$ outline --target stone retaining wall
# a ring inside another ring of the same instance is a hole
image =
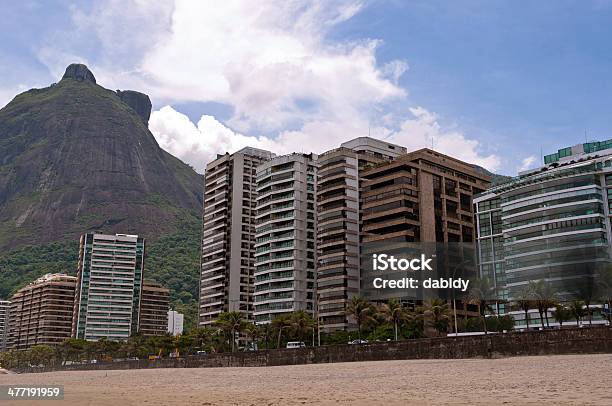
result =
[[[253,367],[343,362],[416,359],[455,359],[539,355],[612,353],[612,328],[606,327],[520,332],[500,334],[409,340],[361,345],[340,345],[290,349],[268,350],[249,352],[211,354],[202,357],[170,358],[155,360],[140,360],[78,365],[62,366],[53,370],[94,370],[117,369],[171,368],[232,367]],[[50,369],[28,369],[21,372],[42,372]]]

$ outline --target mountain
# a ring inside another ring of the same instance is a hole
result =
[[[151,110],[151,101],[147,95],[133,91],[110,91],[98,85],[93,74],[85,65],[71,64],[58,84],[42,89],[32,89],[17,96],[0,111],[0,248],[13,249],[27,245],[42,244],[68,239],[73,240],[86,231],[136,233],[152,241],[175,231],[187,212],[200,213],[202,202],[202,179],[193,169],[160,148],[147,126]]]
[[[510,176],[502,175],[493,173],[482,167],[477,165],[473,165],[476,170],[490,177],[491,177],[491,186],[496,186],[511,181],[513,178]]]
[[[46,272],[63,272],[74,274],[77,266],[78,236],[89,231],[139,234],[147,239],[147,258],[145,264],[145,277],[159,281],[170,288],[173,306],[186,314],[186,327],[193,327],[196,319],[202,198],[202,178],[190,167],[160,148],[147,126],[151,110],[151,101],[147,95],[134,91],[110,91],[98,85],[93,74],[84,64],[69,65],[60,82],[43,89],[32,89],[17,96],[0,111],[0,299],[7,299],[16,290]]]

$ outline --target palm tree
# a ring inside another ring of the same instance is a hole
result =
[[[290,314],[281,314],[277,316],[272,320],[272,325],[278,332],[277,344],[277,348],[280,348],[280,344],[283,330],[291,327],[292,326]]]
[[[258,325],[259,331],[259,335],[263,340],[265,344],[265,349],[269,349],[269,345],[268,344],[273,334],[273,328],[272,324],[268,323],[264,324]]]
[[[592,325],[592,313],[591,304],[595,296],[596,285],[594,278],[590,277],[586,277],[581,279],[577,286],[576,291],[576,295],[579,299],[583,301],[586,308],[586,314],[589,320],[589,325]]]
[[[235,337],[236,333],[240,334],[244,329],[246,322],[244,318],[242,313],[233,311],[234,312],[224,312],[220,313],[217,319],[214,324],[227,334],[230,334],[231,340],[231,351],[234,352],[235,350]]]
[[[209,327],[202,327],[204,328],[199,328],[192,330],[190,334],[193,338],[195,344],[200,350],[204,350],[206,345],[211,344],[213,338],[218,332],[214,329]]]
[[[397,299],[390,299],[388,303],[382,308],[386,315],[388,320],[392,322],[394,326],[394,331],[395,341],[399,340],[398,339],[398,329],[400,325],[409,320],[410,314],[402,305]]]
[[[294,312],[290,314],[291,329],[294,335],[301,341],[305,341],[305,336],[312,331],[316,324],[314,320],[311,315],[302,310]]]
[[[247,323],[245,326],[244,330],[246,334],[247,338],[248,341],[251,348],[254,349],[253,343],[254,343],[259,336],[260,332],[260,330],[258,326],[253,323]]]
[[[546,280],[538,280],[529,282],[529,287],[535,300],[540,316],[542,328],[544,328],[544,318],[546,321],[546,327],[549,327],[548,310],[551,307],[555,304],[557,296],[556,292]]]
[[[599,276],[599,291],[600,297],[603,302],[607,303],[608,309],[606,315],[607,320],[608,318],[608,323],[612,328],[612,268],[606,268]]]
[[[423,308],[423,316],[429,326],[435,329],[438,335],[446,331],[447,331],[451,317],[451,312],[447,303],[440,299],[432,299],[425,302]]]
[[[584,304],[583,302],[579,300],[574,300],[576,301],[572,301],[569,307],[569,310],[576,320],[577,324],[577,327],[579,327],[581,318],[585,316]]]
[[[558,303],[555,307],[555,311],[553,312],[553,316],[558,323],[559,323],[560,327],[562,327],[564,321],[568,320],[569,318],[569,310],[562,304]]]
[[[519,309],[520,309],[524,312],[526,325],[526,329],[529,330],[529,315],[528,313],[531,307],[532,299],[532,295],[529,286],[525,286],[518,294],[514,301]]]
[[[478,307],[485,335],[488,333],[486,323],[486,319],[485,314],[487,310],[491,310],[489,303],[494,296],[494,288],[487,277],[471,280],[471,286],[467,298],[468,303],[476,304]]]
[[[351,300],[347,307],[346,311],[347,315],[353,317],[356,322],[358,329],[358,336],[361,341],[361,334],[362,326],[366,323],[372,321],[374,316],[375,310],[373,305],[362,298],[358,296],[354,296]]]

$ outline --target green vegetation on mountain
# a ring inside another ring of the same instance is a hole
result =
[[[158,281],[171,290],[171,307],[185,314],[185,328],[193,329],[197,321],[197,312],[199,265],[200,216],[197,212],[185,211],[182,220],[174,233],[162,236],[157,240],[147,244],[147,255],[145,263],[145,278]],[[46,273],[66,273],[75,276],[78,262],[78,239],[28,247],[12,251],[0,256],[0,299],[7,299],[20,288]]]

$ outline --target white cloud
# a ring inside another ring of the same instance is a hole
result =
[[[219,153],[234,152],[246,146],[266,148],[275,146],[265,138],[249,137],[235,132],[228,128],[211,116],[203,115],[196,125],[185,115],[168,106],[152,113],[149,122],[149,128],[162,148],[193,166],[198,172],[203,173],[206,163],[212,160]]]
[[[518,167],[518,172],[527,170],[533,168],[535,163],[536,163],[538,158],[536,156],[532,155],[523,159],[519,168]]]
[[[341,143],[357,136],[366,135],[359,131],[363,123],[358,123],[334,122],[314,121],[306,123],[300,130],[286,131],[282,132],[275,138],[248,136],[232,130],[211,116],[203,115],[196,125],[190,121],[188,117],[169,106],[152,113],[149,126],[161,147],[192,165],[198,172],[202,173],[206,163],[213,159],[219,153],[234,152],[246,146],[261,148],[280,154],[295,152],[312,152],[319,153],[338,147]],[[385,126],[372,128],[372,136],[405,146],[410,150],[431,147],[431,141],[433,136],[435,150],[484,167],[490,170],[496,170],[500,164],[499,158],[494,154],[484,155],[480,153],[480,145],[477,141],[468,139],[458,131],[445,131],[438,123],[435,115],[421,107],[410,109],[415,118],[402,121],[397,131]]]
[[[441,127],[435,114],[420,106],[409,109],[415,118],[402,121],[398,130],[389,134],[387,140],[407,147],[409,150],[423,148],[431,148],[433,143],[433,148],[437,151],[452,156],[470,163],[479,165],[491,171],[495,171],[500,167],[501,161],[497,155],[483,153],[481,144],[476,140],[467,138],[462,132],[451,129],[445,129]]]
[[[330,1],[318,0],[200,1],[177,0],[160,8],[159,2],[144,0],[120,1],[98,1],[90,8],[73,6],[74,29],[66,37],[93,35],[99,52],[91,67],[100,84],[109,88],[133,89],[147,92],[156,104],[172,104],[176,102],[215,102],[231,107],[232,115],[222,123],[216,118],[205,114],[195,125],[184,115],[167,106],[153,113],[150,127],[162,147],[200,170],[217,153],[232,152],[246,145],[270,149],[277,153],[321,151],[336,147],[343,141],[368,134],[370,128],[373,135],[413,148],[429,146],[433,136],[436,149],[494,170],[500,166],[497,155],[484,154],[478,141],[470,139],[459,131],[441,128],[434,114],[421,107],[412,108],[408,114],[406,96],[409,92],[398,83],[408,69],[407,61],[392,60],[379,63],[375,54],[381,45],[381,40],[365,38],[348,41],[333,40],[329,32],[364,9],[363,1],[351,0]],[[39,58],[53,70],[72,61],[60,61],[66,57],[79,54],[78,41],[56,41],[39,51]],[[244,134],[266,134],[257,137]],[[403,109],[407,115],[397,115]]]

